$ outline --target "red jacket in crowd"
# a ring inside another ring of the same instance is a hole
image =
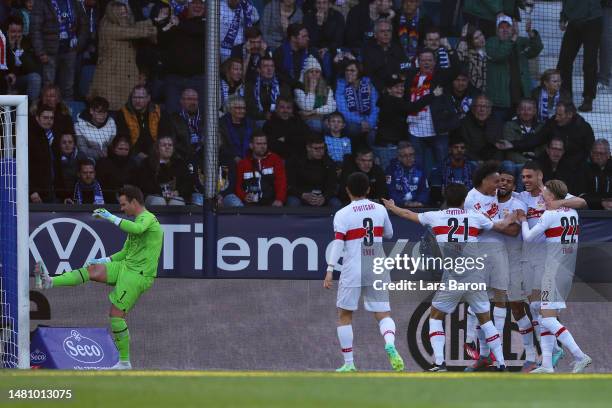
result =
[[[277,200],[285,203],[287,195],[287,182],[285,168],[283,161],[280,156],[272,152],[268,152],[266,156],[262,159],[257,159],[250,155],[238,163],[237,170],[236,195],[245,203],[247,193],[253,193],[258,195],[258,199],[257,204],[264,205],[270,205],[273,201]]]

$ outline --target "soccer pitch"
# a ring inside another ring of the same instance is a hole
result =
[[[313,372],[250,372],[174,371],[86,372],[62,371],[0,371],[0,405],[20,407],[188,407],[318,407],[532,407],[608,407],[610,403],[610,390],[612,386],[612,374],[572,374],[536,375],[505,373],[439,373],[394,373],[372,372],[344,374]],[[71,400],[12,400],[8,398],[10,389],[71,389]]]

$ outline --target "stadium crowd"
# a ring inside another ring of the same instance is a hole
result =
[[[390,197],[405,207],[439,206],[444,187],[457,182],[472,188],[472,172],[482,161],[495,160],[518,177],[525,161],[538,160],[547,179],[565,180],[571,193],[584,196],[592,209],[612,209],[612,168],[609,142],[597,135],[579,112],[590,112],[597,92],[610,86],[612,7],[611,0],[564,0],[557,30],[563,36],[557,69],[546,69],[538,79],[531,76],[528,62],[542,53],[543,44],[535,22],[528,19],[519,31],[520,9],[535,7],[529,0],[444,0],[436,2],[416,0],[220,0],[220,46],[219,169],[218,204],[222,206],[339,206],[348,201],[344,185],[353,171],[365,172],[371,181],[370,198]],[[30,198],[33,203],[116,203],[116,191],[127,182],[143,189],[148,205],[202,204],[205,172],[204,147],[207,137],[203,129],[205,65],[205,5],[202,0],[1,0],[0,5],[0,92],[28,95],[32,104],[29,130]],[[578,108],[572,102],[572,69],[579,48],[584,45],[584,100]]]

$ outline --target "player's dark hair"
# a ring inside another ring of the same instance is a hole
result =
[[[458,208],[462,206],[464,202],[468,192],[466,186],[462,184],[456,183],[450,183],[445,189],[444,197],[446,202],[447,207]]]
[[[501,168],[499,174],[504,174],[512,176],[515,181],[516,179],[516,178],[515,174],[511,171],[507,169]]]
[[[131,185],[125,185],[118,191],[118,197],[125,196],[128,201],[136,200],[140,205],[144,205],[144,197],[142,191],[138,187]]]
[[[500,169],[499,163],[496,161],[487,161],[477,168],[473,176],[473,183],[474,187],[479,187],[482,183],[484,179],[490,175],[495,173],[499,173]]]
[[[523,170],[528,169],[526,170],[540,171],[541,173],[542,169],[541,166],[537,161],[531,160],[529,161],[527,161],[523,166]]]
[[[347,186],[348,190],[352,196],[357,197],[365,197],[367,194],[370,186],[370,182],[368,177],[365,173],[361,172],[355,172],[348,176],[347,182]]]

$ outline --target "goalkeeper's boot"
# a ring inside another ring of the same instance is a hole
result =
[[[493,363],[491,356],[479,356],[479,359],[474,362],[471,366],[466,367],[464,371],[467,372],[471,372],[482,371],[488,369]]]
[[[592,358],[589,356],[585,354],[583,358],[582,359],[575,362],[574,363],[574,367],[572,371],[572,373],[579,373],[583,372],[585,368],[589,366],[592,362]]]
[[[130,361],[121,361],[121,360],[113,366],[108,368],[108,370],[131,370],[132,368]]]
[[[394,371],[404,371],[404,362],[393,344],[385,344],[385,350],[388,356],[391,366]]]
[[[46,269],[42,262],[37,262],[34,268],[35,284],[35,288],[39,290],[44,289],[49,289],[53,286],[53,282]]]
[[[356,372],[357,370],[353,362],[349,362],[351,363],[346,363],[342,366],[340,368],[336,369],[336,372],[342,373],[347,372]]]
[[[556,368],[560,360],[564,358],[565,356],[565,352],[563,348],[561,346],[557,345],[552,355],[552,364],[553,368]]]
[[[554,373],[554,369],[552,368],[550,368],[541,366],[537,368],[531,371],[530,370],[530,374],[549,374]]]

